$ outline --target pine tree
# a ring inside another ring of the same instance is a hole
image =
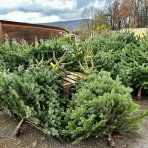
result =
[[[60,114],[62,110],[62,108],[60,105],[60,98],[61,80],[59,75],[54,73],[54,70],[41,63],[37,63],[39,64],[31,64],[26,70],[22,67],[19,67],[18,70],[12,73],[8,72],[1,72],[0,79],[0,103],[9,113],[17,118],[23,118],[31,120],[38,127],[43,130],[43,132],[50,136],[54,136],[59,137],[59,131],[61,124],[61,118]]]
[[[109,73],[102,70],[99,74],[95,74],[89,75],[83,82],[79,84],[77,88],[77,92],[74,94],[65,114],[65,118],[64,118],[66,126],[66,130],[63,130],[63,133],[68,137],[70,137],[73,143],[77,143],[89,137],[97,137],[108,134],[115,130],[122,133],[131,132],[137,130],[142,121],[145,116],[148,116],[148,111],[140,111],[139,105],[133,102],[130,94],[132,89],[125,87],[120,83],[118,79],[114,80],[111,78]]]

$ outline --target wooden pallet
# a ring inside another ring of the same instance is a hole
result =
[[[64,79],[63,90],[63,92],[64,96],[69,97],[71,95],[72,91],[73,90],[71,90],[74,85],[80,81],[80,79],[84,77],[85,75],[83,73],[79,72],[68,72],[68,73]]]

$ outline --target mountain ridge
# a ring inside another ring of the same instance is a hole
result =
[[[76,20],[64,21],[53,22],[45,23],[39,23],[42,25],[51,26],[60,27],[72,32],[78,31],[81,27],[86,25],[86,21],[89,19],[80,19]]]

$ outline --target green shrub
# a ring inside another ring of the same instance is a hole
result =
[[[82,82],[78,85],[76,93],[73,95],[69,105],[65,114],[65,118],[64,118],[66,126],[66,130],[63,130],[63,133],[73,141],[73,143],[77,143],[86,138],[91,137],[98,137],[109,133],[115,130],[123,133],[126,132],[131,132],[137,130],[142,121],[143,118],[148,115],[147,111],[139,111],[139,105],[133,102],[130,94],[132,89],[124,87],[118,80],[113,80],[108,72],[102,71],[98,74],[94,74],[90,75]]]

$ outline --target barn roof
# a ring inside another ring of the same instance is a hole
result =
[[[32,26],[35,27],[47,28],[54,29],[62,30],[68,33],[69,32],[65,29],[59,27],[49,26],[37,24],[27,23],[21,22],[17,22],[2,20],[0,20],[0,23],[10,24],[17,25]]]

